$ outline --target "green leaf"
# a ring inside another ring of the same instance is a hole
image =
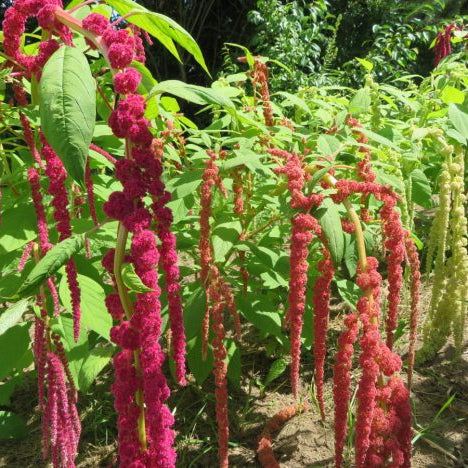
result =
[[[2,211],[1,229],[0,256],[22,247],[37,236],[37,221],[33,205],[30,203],[27,205],[23,204],[13,208]]]
[[[132,61],[131,67],[137,70],[142,76],[141,84],[139,86],[139,91],[142,94],[146,94],[150,92],[153,87],[158,83],[153,77],[150,70],[144,65],[140,62],[136,61]]]
[[[195,169],[191,171],[187,170],[181,174],[173,177],[170,183],[172,188],[173,198],[178,199],[183,198],[196,192],[198,188],[202,181],[203,169]]]
[[[355,59],[368,71],[371,72],[374,66],[373,63],[370,62],[364,59],[356,57]]]
[[[0,356],[3,356],[0,360],[0,381],[4,379],[10,372],[22,363],[26,355],[30,352],[29,348],[30,344],[29,329],[31,324],[30,322],[13,326],[0,336]]]
[[[462,145],[466,145],[467,141],[467,138],[466,138],[456,130],[454,129],[449,129],[448,131],[447,129],[446,135]]]
[[[246,318],[250,322],[257,328],[263,332],[268,333],[281,339],[284,339],[284,334],[281,325],[281,319],[279,314],[272,305],[262,300],[249,300],[244,297],[240,297],[235,301],[238,303],[239,309]]]
[[[464,101],[465,97],[465,93],[456,88],[452,86],[447,86],[442,90],[441,97],[442,101],[447,104],[452,104],[450,103],[458,104],[462,104]]]
[[[349,112],[354,115],[358,115],[364,112],[368,109],[371,104],[370,92],[368,88],[360,88],[356,93],[351,100],[349,104]]]
[[[458,106],[454,104],[449,105],[448,113],[449,119],[452,124],[457,131],[466,138],[468,138],[468,114],[462,111]]]
[[[433,205],[432,198],[432,190],[430,181],[422,170],[416,169],[410,174],[412,185],[412,200],[422,207],[430,209]]]
[[[376,142],[384,145],[394,149],[402,154],[403,150],[389,139],[377,133],[371,131],[365,128],[360,128],[359,131],[366,135],[368,138]]]
[[[287,367],[287,365],[286,361],[282,358],[275,360],[270,367],[269,371],[265,380],[264,385],[265,387],[282,375],[285,371]]]
[[[241,353],[234,340],[226,340],[225,344],[227,353],[227,376],[232,385],[239,389],[241,381]]]
[[[96,85],[86,58],[78,48],[66,46],[62,46],[51,56],[44,67],[39,87],[40,95],[40,112],[42,129],[48,142],[59,156],[71,177],[78,181],[83,181],[86,161],[94,130],[96,115]]]
[[[29,295],[31,294],[48,278],[56,273],[58,269],[67,263],[73,255],[83,248],[85,241],[85,236],[82,234],[73,236],[59,243],[46,253],[46,254],[35,266],[17,292],[18,297]]]
[[[108,363],[112,356],[114,350],[113,347],[106,347],[104,348],[95,348],[91,350],[85,359],[80,369],[78,377],[79,389],[83,392],[87,392],[87,391],[98,375]]]
[[[29,299],[23,299],[8,307],[0,316],[0,336],[13,326],[19,321],[23,314],[28,308],[29,304]]]
[[[331,135],[323,134],[325,135],[320,135],[317,141],[317,149],[322,155],[330,156],[334,153],[338,151],[341,146],[342,146],[340,142],[335,136]]]
[[[326,199],[322,204],[320,209],[317,212],[317,217],[324,233],[328,241],[328,247],[335,266],[339,264],[343,258],[345,245],[343,232],[341,224],[341,217],[337,206],[330,200]]]
[[[187,360],[189,368],[196,380],[200,385],[204,382],[211,372],[213,368],[213,354],[209,346],[205,362],[201,357],[202,344],[201,333],[187,342]]]
[[[242,230],[241,222],[237,221],[223,223],[215,227],[213,231],[212,240],[215,262],[219,262],[224,261],[226,255],[238,241]]]
[[[63,338],[62,342],[64,346],[69,364],[70,371],[75,385],[79,389],[79,374],[82,364],[89,352],[89,346],[87,336],[82,327],[77,342],[74,341],[73,321],[72,317],[67,314],[60,314],[58,317],[51,320],[51,326],[52,330]]]
[[[82,314],[81,318],[82,326],[95,332],[110,341],[109,333],[112,326],[112,319],[105,306],[105,292],[101,285],[92,279],[84,275],[78,274],[78,281],[81,291],[81,310]],[[64,275],[59,286],[59,295],[63,304],[68,311],[72,311],[70,292]]]
[[[244,165],[248,168],[253,171],[260,170],[264,172],[268,168],[261,162],[262,155],[255,152],[249,149],[245,148],[242,148],[234,150],[235,157],[219,162],[220,170],[225,171],[239,166]]]
[[[137,3],[130,0],[108,0],[106,3],[114,8],[122,16],[132,12],[130,16],[126,17],[127,21],[137,26],[146,31],[158,40],[179,60],[180,60],[177,50],[174,45],[174,41],[190,53],[195,59],[209,75],[209,72],[200,48],[194,38],[183,28],[177,23],[170,18],[164,15],[150,11]]]
[[[343,300],[355,310],[357,302],[362,295],[362,292],[358,286],[352,281],[345,279],[337,279],[336,283],[339,293]]]
[[[286,92],[280,91],[275,93],[275,95],[280,95],[286,98],[287,99],[283,102],[283,106],[284,104],[289,102],[296,106],[300,109],[304,111],[308,114],[312,114],[306,102],[302,99],[293,94]]]
[[[193,207],[195,199],[194,199],[193,195],[189,195],[189,196],[182,198],[170,201],[167,205],[171,210],[173,214],[174,219],[173,223],[176,224],[183,220],[187,214],[189,210]]]
[[[24,279],[21,274],[16,272],[14,273],[6,274],[0,278],[0,300],[10,301],[11,291],[17,290],[23,283]]]
[[[184,323],[187,340],[191,339],[201,331],[201,326],[206,307],[206,297],[204,289],[200,287],[191,293],[191,295],[184,300]]]
[[[122,278],[125,285],[129,290],[135,292],[139,293],[150,292],[154,290],[147,287],[136,273],[133,264],[125,264],[122,270]]]
[[[27,434],[27,429],[25,421],[18,415],[12,412],[6,411],[0,411],[0,439],[4,440],[7,439],[19,439],[25,437]]]
[[[11,397],[15,389],[18,384],[22,379],[22,375],[21,374],[12,378],[11,378],[5,382],[0,385],[0,406],[11,406]]]
[[[234,105],[231,100],[222,94],[219,90],[190,84],[177,80],[169,80],[158,83],[152,90],[150,96],[166,93],[174,95],[182,99],[201,105],[216,105],[228,108],[233,109]]]

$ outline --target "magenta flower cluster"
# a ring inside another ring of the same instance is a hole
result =
[[[115,176],[122,184],[122,191],[113,192],[103,207],[105,214],[121,223],[121,228],[132,234],[130,255],[125,256],[124,261],[132,263],[136,273],[149,290],[136,294],[136,300],[124,310],[119,293],[114,293],[105,298],[110,315],[119,323],[111,330],[111,339],[123,349],[114,358],[116,377],[113,389],[118,414],[119,454],[121,466],[142,466],[169,467],[175,465],[176,455],[174,447],[173,417],[165,403],[170,394],[162,368],[165,355],[159,343],[162,321],[157,267],[164,271],[172,339],[172,353],[176,366],[176,375],[179,383],[186,384],[185,339],[180,293],[178,259],[176,251],[176,239],[171,230],[172,212],[166,205],[171,198],[162,181],[163,142],[154,139],[149,122],[145,117],[145,99],[136,93],[142,76],[132,68],[127,68],[137,53],[138,35],[130,35],[128,30],[114,31],[97,15],[90,15],[83,23],[84,27],[102,37],[106,54],[113,69],[122,70],[114,75],[115,90],[123,96],[112,113],[108,122],[115,136],[126,139],[126,158],[118,160],[115,165]],[[103,259],[103,266],[114,275],[115,250],[111,250]],[[145,204],[145,196],[151,196],[151,207]],[[160,245],[152,228],[154,223]],[[129,293],[116,288],[121,295]]]
[[[5,54],[11,59],[14,71],[23,73],[25,77],[30,77],[32,72],[39,77],[41,70],[50,56],[59,48],[59,43],[54,39],[47,40],[40,43],[37,56],[29,56],[24,54],[21,49],[22,36],[25,31],[25,26],[27,19],[32,17],[37,18],[40,26],[44,29],[58,36],[65,44],[72,44],[72,38],[70,30],[65,26],[56,20],[54,16],[54,11],[62,6],[61,0],[15,0],[12,6],[6,10],[4,21],[2,26],[4,35],[3,43]]]
[[[49,185],[48,190],[52,198],[52,205],[54,208],[54,217],[59,235],[59,242],[70,237],[72,235],[70,213],[68,207],[68,196],[65,184],[67,174],[62,162],[58,156],[42,137],[43,142],[42,155],[46,162],[46,168],[45,172],[49,179]],[[81,292],[79,287],[75,263],[72,258],[66,265],[67,282],[70,290],[73,319],[74,338],[77,342],[80,332],[80,326],[81,310],[80,306],[81,296]]]

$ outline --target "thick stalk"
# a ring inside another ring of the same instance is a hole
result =
[[[347,211],[349,217],[355,228],[355,232],[359,263],[362,271],[367,272],[367,258],[364,235],[360,219],[351,202],[349,199],[344,199],[343,204]],[[368,289],[365,293],[366,297],[368,298],[370,310],[372,310],[374,297],[373,299],[372,289]],[[325,174],[324,180],[334,187],[337,181],[331,174]],[[382,372],[380,372],[378,379],[379,386],[383,388],[385,381]],[[378,325],[378,317],[372,317],[371,322]]]
[[[133,305],[129,295],[125,287],[121,273],[125,255],[126,244],[128,237],[128,230],[124,227],[122,223],[119,223],[117,237],[117,241],[114,258],[114,275],[118,292],[127,320],[130,320],[133,314]],[[137,390],[135,397],[137,403],[140,408],[140,413],[138,421],[138,431],[142,452],[147,449],[144,400],[141,388]],[[135,350],[134,355],[135,368],[139,379],[141,376],[141,368],[139,360],[139,350]]]

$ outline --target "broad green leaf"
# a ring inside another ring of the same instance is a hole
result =
[[[227,353],[227,376],[232,385],[239,389],[241,381],[241,353],[234,340],[226,340],[225,344]]]
[[[191,295],[184,299],[184,319],[185,331],[187,339],[188,340],[192,338],[200,332],[203,318],[206,306],[206,302],[205,291],[200,287],[191,293]]]
[[[11,406],[11,397],[16,387],[22,380],[22,374],[14,377],[1,384],[0,385],[0,406]]]
[[[145,94],[149,93],[152,89],[157,83],[157,82],[153,77],[150,70],[144,65],[140,62],[136,61],[132,61],[131,67],[137,70],[141,74],[142,78],[141,82],[139,86],[139,93],[141,90],[141,94]]]
[[[280,95],[286,98],[287,99],[283,102],[283,106],[284,104],[289,102],[296,106],[300,109],[304,111],[308,114],[312,114],[307,104],[304,100],[293,94],[286,92],[280,91],[275,93],[275,95]]]
[[[123,16],[131,12],[132,14],[126,18],[127,21],[137,26],[146,31],[162,43],[176,58],[180,60],[177,50],[174,45],[174,42],[178,44],[193,56],[196,61],[200,64],[205,71],[209,74],[202,52],[195,40],[188,32],[172,19],[164,15],[158,13],[152,12],[135,2],[130,0],[108,0],[106,3],[114,8],[117,12]]]
[[[448,131],[447,129],[446,135],[462,145],[466,145],[467,141],[467,137],[466,139],[461,133],[454,129],[449,129]]]
[[[269,271],[261,273],[260,276],[263,282],[263,286],[268,289],[284,288],[288,287],[288,280],[286,279],[277,272],[273,270],[269,270]]]
[[[13,326],[19,321],[23,314],[28,308],[29,304],[29,299],[23,299],[8,307],[5,311],[1,313],[0,318],[0,336]]]
[[[193,375],[200,386],[211,373],[213,368],[213,356],[210,345],[208,349],[206,360],[201,359],[202,342],[201,337],[201,332],[196,336],[187,342],[187,360],[190,371]]]
[[[81,310],[82,314],[81,318],[82,326],[86,329],[91,330],[110,341],[109,333],[112,326],[112,319],[105,306],[105,292],[101,285],[92,279],[84,275],[78,274],[78,281],[81,291]],[[68,311],[72,311],[70,292],[66,282],[66,278],[64,275],[59,287],[59,292],[60,298],[65,307]]]
[[[24,360],[25,356],[30,352],[30,341],[29,330],[31,322],[16,325],[10,328],[0,336],[0,381],[4,379],[12,370],[16,369],[19,371],[23,370],[18,368]]]
[[[171,201],[166,205],[171,209],[174,218],[173,223],[176,224],[183,220],[191,208],[194,204],[194,199],[193,195],[189,195],[189,196]]]
[[[50,58],[44,67],[39,87],[40,95],[40,112],[42,129],[48,142],[56,152],[62,161],[70,176],[77,181],[83,181],[86,161],[94,130],[96,115],[96,86],[86,56],[77,48],[62,45]]]
[[[238,220],[217,225],[213,231],[212,240],[215,262],[219,262],[224,261],[226,255],[238,241],[242,230],[241,224]]]
[[[463,137],[468,138],[468,114],[460,109],[457,105],[453,104],[449,105],[448,113],[449,119],[453,126]]]
[[[330,200],[326,199],[322,204],[321,208],[317,212],[317,217],[327,240],[328,240],[328,246],[333,261],[337,266],[341,261],[344,254],[344,238],[341,223],[341,217],[337,206]]]
[[[30,203],[27,205],[23,204],[18,207],[2,210],[1,228],[0,235],[0,256],[24,246],[28,242],[37,237],[37,221],[33,205]]]
[[[374,66],[373,63],[370,62],[364,59],[356,57],[355,59],[368,71],[371,72]]]
[[[317,149],[322,155],[330,156],[338,150],[342,146],[339,140],[335,136],[331,135],[323,134],[325,135],[320,135],[317,141]]]
[[[282,375],[285,371],[287,367],[287,365],[286,361],[282,358],[275,360],[270,367],[269,371],[265,380],[264,385],[265,387]]]
[[[73,255],[83,248],[85,241],[85,235],[75,235],[59,243],[46,253],[46,254],[35,266],[17,292],[18,297],[26,296],[31,294],[48,278],[56,273],[58,269],[67,263]]]
[[[397,145],[387,138],[377,133],[371,131],[365,128],[360,128],[360,132],[364,133],[368,138],[376,142],[387,146],[401,153],[404,151]]]
[[[136,273],[133,264],[125,264],[122,270],[122,278],[125,285],[129,290],[135,292],[139,293],[150,292],[154,290],[147,287]]]
[[[18,415],[12,412],[6,411],[0,411],[0,439],[4,440],[7,439],[19,439],[24,437],[27,435],[27,431],[26,422]]]
[[[281,327],[281,321],[280,314],[276,311],[272,305],[262,300],[257,300],[252,301],[240,296],[236,302],[239,307],[239,309],[246,318],[250,322],[263,333],[267,333],[284,340],[284,333]]]
[[[234,108],[232,101],[221,93],[219,90],[190,84],[177,80],[168,80],[159,83],[152,89],[150,96],[166,93],[174,95],[182,99],[201,105],[216,105],[232,109]]]
[[[89,346],[86,334],[82,326],[77,342],[74,341],[73,320],[68,314],[60,314],[58,317],[51,320],[51,327],[54,332],[60,335],[66,352],[70,370],[74,383],[77,388],[79,387],[79,374],[82,364],[89,353]]]
[[[354,115],[358,115],[364,112],[368,109],[371,104],[370,92],[368,88],[360,88],[356,93],[349,103],[349,112]]]
[[[90,387],[98,375],[108,363],[112,356],[114,349],[111,347],[107,347],[103,348],[94,348],[89,353],[82,364],[78,377],[79,388],[82,392],[86,392]]]
[[[181,174],[173,177],[170,182],[170,186],[172,187],[173,198],[177,199],[183,198],[196,192],[198,188],[202,181],[201,177],[203,173],[203,169],[195,169],[191,171],[185,171]]]
[[[432,191],[431,184],[429,180],[423,171],[419,169],[415,169],[410,175],[412,183],[412,201],[423,207],[428,209],[432,208],[433,204],[432,199]]]
[[[344,233],[345,245],[344,260],[347,270],[352,278],[356,273],[357,268],[358,258],[356,243],[355,239],[351,235]]]
[[[15,272],[15,273],[6,274],[0,278],[0,300],[11,301],[11,292],[17,290],[23,283],[24,279],[20,273]]]
[[[234,150],[235,157],[219,162],[220,170],[225,171],[239,166],[244,165],[248,168],[253,171],[259,170],[263,172],[267,170],[266,166],[262,162],[262,155],[255,152],[247,148],[242,148]]]
[[[345,302],[354,309],[355,309],[357,302],[362,295],[362,292],[356,284],[352,281],[345,279],[337,279],[336,284],[340,295]]]
[[[441,97],[442,101],[447,104],[462,104],[464,101],[465,97],[465,93],[462,91],[452,86],[447,86],[442,90]]]

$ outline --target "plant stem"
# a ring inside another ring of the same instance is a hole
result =
[[[67,11],[70,13],[74,13],[72,12],[76,11],[81,8],[89,4],[95,3],[95,0],[87,0],[77,5],[69,10]]]
[[[114,258],[114,275],[117,287],[117,289],[127,320],[130,320],[133,314],[133,305],[122,278],[121,270],[124,259],[126,244],[128,237],[128,230],[119,222],[117,238],[117,241]],[[145,420],[145,413],[143,395],[141,388],[137,390],[135,397],[137,403],[140,408],[140,413],[138,421],[138,432],[142,451],[146,451],[147,447]],[[139,379],[141,376],[141,368],[139,360],[139,350],[135,350],[134,355],[135,368]]]

